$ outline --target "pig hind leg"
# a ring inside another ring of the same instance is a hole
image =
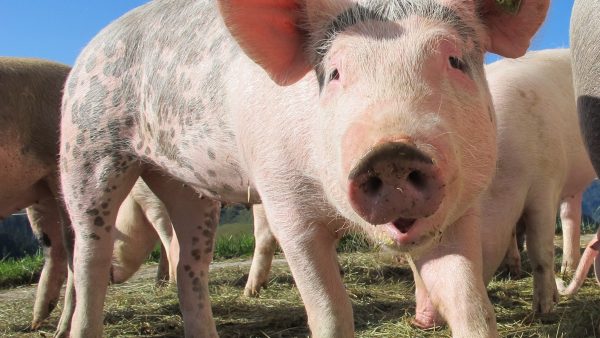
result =
[[[57,304],[60,294],[60,290],[65,280],[67,273],[67,257],[62,235],[62,227],[56,201],[53,196],[48,196],[27,209],[27,214],[32,228],[42,247],[44,255],[44,265],[39,280],[33,312],[33,318],[31,327],[35,330],[39,328],[44,320],[48,317]]]
[[[179,254],[177,270],[177,281],[179,300],[185,326],[185,334],[203,337],[216,337],[217,333],[212,314],[208,289],[208,277],[209,265],[212,260],[215,234],[219,218],[220,202],[201,197],[191,188],[177,181],[154,172],[148,172],[143,175],[144,180],[161,201],[163,201],[172,222],[175,235],[179,240]]]
[[[554,306],[558,301],[558,291],[556,287],[554,275],[554,239],[555,219],[557,211],[558,199],[551,191],[545,191],[542,194],[538,194],[532,199],[533,203],[528,203],[525,209],[523,219],[525,223],[527,249],[532,268],[534,288],[533,301],[533,311],[543,314],[551,312]]]

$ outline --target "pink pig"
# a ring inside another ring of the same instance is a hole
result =
[[[479,197],[491,180],[495,166],[495,129],[492,106],[483,68],[483,55],[487,49],[513,58],[524,54],[531,38],[545,18],[548,0],[514,1],[500,5],[494,0],[401,1],[247,0],[193,1],[155,1],[134,10],[107,27],[83,50],[69,78],[64,96],[61,129],[61,181],[66,204],[75,229],[74,271],[77,301],[71,333],[72,337],[100,337],[116,210],[140,175],[167,207],[180,247],[177,280],[186,336],[216,337],[208,291],[208,273],[220,201],[258,203],[260,195],[274,234],[284,251],[304,303],[313,337],[348,337],[354,334],[352,307],[337,268],[335,245],[341,229],[351,227],[398,252],[410,254],[416,274],[450,325],[455,337],[497,337],[494,313],[483,284],[479,235]],[[199,192],[203,197],[199,204],[194,198]],[[106,204],[102,214],[94,212]]]

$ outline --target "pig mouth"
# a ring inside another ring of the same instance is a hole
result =
[[[416,219],[412,218],[399,218],[392,222],[393,227],[394,226],[401,234],[407,234],[416,222]]]

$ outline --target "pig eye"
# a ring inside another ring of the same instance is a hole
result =
[[[329,81],[327,82],[335,80],[339,80],[339,76],[340,77],[338,69],[335,69],[330,73],[329,77]]]
[[[467,66],[465,62],[457,57],[453,56],[450,56],[449,58],[449,62],[451,66],[452,67],[459,70],[463,72],[463,73],[467,71]]]

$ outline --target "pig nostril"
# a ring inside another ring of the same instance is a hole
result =
[[[383,182],[379,177],[375,176],[371,176],[362,184],[362,188],[366,195],[374,195],[380,190],[383,185]]]
[[[412,183],[413,186],[419,190],[422,190],[426,188],[427,184],[427,178],[425,174],[420,171],[416,170],[412,170],[414,171],[410,172],[407,178],[410,183]]]

